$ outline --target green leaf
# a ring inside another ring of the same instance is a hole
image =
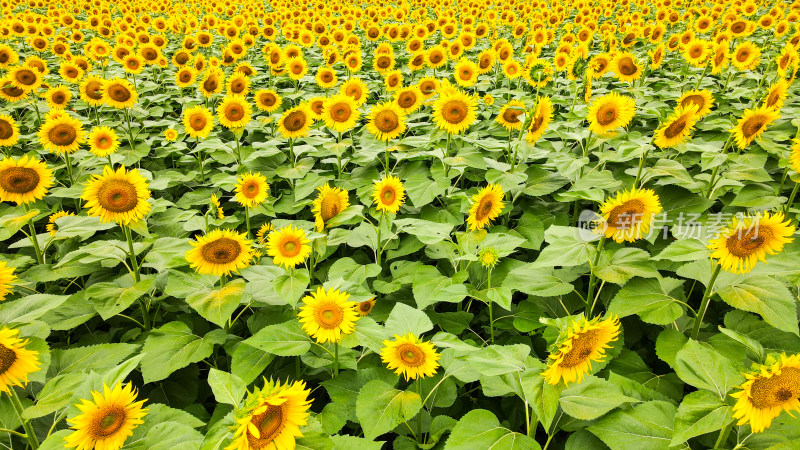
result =
[[[90,216],[67,216],[59,218],[56,222],[57,228],[56,239],[65,239],[75,237],[79,237],[83,240],[88,239],[97,232],[107,230],[115,226],[114,222],[101,223],[98,217]]]
[[[627,283],[617,294],[610,303],[609,310],[622,317],[635,314],[640,316],[643,321],[659,325],[663,325],[671,323],[683,314],[683,307],[679,302],[683,302],[682,280],[671,278],[636,278]]]
[[[653,266],[650,262],[650,254],[645,251],[640,249],[624,247],[616,250],[601,253],[601,257],[595,270],[597,277],[604,281],[616,284],[624,284],[633,277],[656,278],[660,276],[658,271]]]
[[[196,450],[202,444],[204,437],[200,432],[189,426],[179,422],[158,422],[149,429],[144,441],[145,448],[148,450]]]
[[[152,268],[159,272],[174,268],[181,267],[188,265],[186,258],[186,252],[192,248],[190,241],[184,238],[162,237],[155,241],[152,248],[145,257],[142,266]]]
[[[689,393],[683,399],[678,409],[674,424],[674,434],[670,445],[678,445],[696,436],[719,430],[733,420],[731,407],[711,392],[701,390]]]
[[[280,356],[300,356],[307,352],[311,347],[311,341],[297,320],[290,320],[283,323],[264,327],[251,337],[243,341],[243,343],[272,354]]]
[[[673,368],[675,367],[675,359],[676,361],[678,351],[685,345],[688,339],[684,334],[677,330],[668,328],[660,332],[656,342],[656,353],[659,358]]]
[[[627,403],[638,403],[637,399],[624,395],[618,386],[603,379],[589,375],[582,382],[571,385],[561,392],[560,403],[564,412],[573,417],[583,420],[593,420],[621,405]]]
[[[799,334],[796,306],[797,300],[784,284],[771,277],[763,275],[750,275],[752,276],[741,277],[729,285],[721,287],[717,292],[722,299],[732,307],[761,315],[767,323],[781,330]]]
[[[612,412],[588,427],[589,431],[599,438],[612,449],[641,450],[669,449],[673,431],[673,425],[676,407],[670,403],[658,401],[652,401],[635,406],[634,408]]]
[[[388,318],[385,322],[385,328],[388,335],[397,335],[402,336],[411,332],[414,336],[419,336],[428,331],[433,330],[433,324],[430,319],[424,312],[403,303],[397,302],[393,308]]]
[[[6,325],[15,324],[24,324],[35,320],[42,316],[49,311],[58,307],[67,300],[71,296],[67,295],[36,294],[29,295],[13,301],[4,301],[0,310],[0,324]]]
[[[360,389],[356,403],[356,414],[364,432],[366,438],[372,440],[378,436],[391,430],[401,423],[412,419],[420,410],[422,406],[422,400],[417,393],[397,390],[385,382],[378,380],[371,380]]]
[[[413,294],[419,309],[423,309],[438,302],[459,303],[467,296],[468,292],[467,288],[463,283],[463,278],[459,275],[448,277],[444,276],[434,267],[425,265],[421,267],[414,275],[412,287]]]
[[[218,402],[232,405],[237,407],[247,391],[247,386],[245,382],[237,376],[230,373],[211,368],[208,375],[208,383],[214,394],[215,398]]]
[[[174,321],[168,323],[157,329],[152,330],[145,342],[143,350],[145,356],[141,364],[144,381],[148,383],[164,379],[177,370],[199,361],[211,355],[215,344],[222,344],[226,336],[225,332],[220,329],[214,330],[202,337],[194,334],[184,322]]]
[[[545,297],[559,296],[569,294],[574,288],[571,284],[557,277],[553,268],[536,266],[536,263],[529,263],[512,269],[502,282],[502,284],[514,290],[518,290],[530,295]]]
[[[413,235],[423,243],[429,245],[434,244],[448,238],[453,227],[453,224],[440,223],[417,219],[395,219],[394,224],[401,230],[406,233]]]
[[[78,347],[77,346],[65,349],[54,349],[51,354],[51,363],[47,373],[52,376],[67,373],[87,373],[91,371],[103,372],[117,365],[130,355],[139,349],[140,345],[120,343],[102,344]]]
[[[308,271],[304,268],[299,270],[294,270],[278,277],[274,281],[274,289],[283,300],[290,306],[295,307],[298,301],[308,286],[310,280]]]
[[[484,409],[477,409],[469,412],[460,419],[453,429],[445,445],[444,450],[502,449],[507,450],[533,450],[541,448],[535,440],[523,434],[514,432],[502,426],[494,414]]]
[[[667,260],[675,262],[689,262],[708,258],[710,252],[705,243],[697,239],[682,239],[673,242],[657,255],[652,257],[653,260]]]
[[[350,348],[360,345],[380,355],[380,353],[384,346],[382,342],[392,336],[385,331],[384,326],[379,324],[369,317],[361,317],[356,324],[354,332],[344,336],[340,345]]]
[[[231,373],[236,375],[242,379],[248,384],[254,381],[264,370],[275,357],[275,355],[241,342],[234,350],[231,360]]]
[[[241,279],[236,279],[229,282],[220,288],[204,289],[200,289],[186,297],[186,302],[204,318],[217,325],[223,328],[230,319],[232,314],[240,304],[245,290],[245,281]]]
[[[744,381],[737,364],[727,358],[710,346],[690,338],[677,354],[674,369],[678,376],[685,382],[700,389],[705,389],[717,395],[720,399],[724,399],[729,390],[733,387],[740,384]]]
[[[94,304],[94,308],[101,317],[106,320],[120,313],[129,307],[131,304],[144,295],[153,288],[155,278],[147,275],[135,284],[130,276],[124,275],[111,282],[106,282],[96,283],[90,286],[86,291],[86,296]]]
[[[589,258],[590,254],[594,254],[594,245],[583,237],[585,231],[575,227],[568,227],[553,225],[545,231],[545,241],[550,244],[543,249],[534,263],[538,267],[571,267],[589,263]]]

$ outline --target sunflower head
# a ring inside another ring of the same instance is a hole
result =
[[[284,111],[281,117],[278,121],[278,131],[286,138],[291,139],[308,136],[308,132],[314,120],[314,114],[305,103],[301,104],[293,108]]]
[[[122,448],[127,438],[133,435],[133,430],[144,422],[143,418],[147,413],[147,409],[142,407],[146,400],[137,400],[137,392],[130,382],[124,386],[118,383],[111,389],[104,384],[102,394],[96,391],[92,391],[92,400],[82,399],[80,404],[75,405],[82,413],[69,421],[74,431],[64,438],[67,447],[77,447],[81,449],[98,448],[117,449]]]
[[[613,315],[603,320],[599,317],[589,320],[581,316],[569,325],[566,338],[557,344],[557,349],[550,354],[548,366],[542,374],[544,378],[549,384],[558,385],[562,379],[566,385],[573,382],[581,382],[586,374],[592,370],[591,362],[602,362],[606,357],[605,352],[611,342],[616,341],[620,332],[620,322]]]
[[[360,318],[357,309],[357,303],[348,301],[350,294],[333,289],[326,290],[319,286],[316,291],[303,298],[304,306],[300,307],[298,315],[299,320],[306,332],[319,343],[332,342],[340,342],[344,335],[352,333],[355,329],[355,322]]]
[[[587,118],[589,122],[589,130],[599,135],[604,135],[620,127],[625,127],[632,119],[635,113],[635,100],[630,97],[621,95],[615,92],[613,92],[594,100],[590,106]]]
[[[20,133],[18,124],[14,118],[5,114],[0,114],[0,146],[9,147],[15,145],[19,140]]]
[[[252,113],[252,108],[250,104],[243,96],[237,95],[230,95],[225,97],[218,107],[217,113],[219,121],[222,125],[230,129],[235,129],[242,128],[250,122]]]
[[[105,157],[116,152],[119,147],[119,140],[115,131],[108,127],[100,126],[92,129],[89,136],[90,151],[98,157]]]
[[[444,91],[440,92],[440,96],[433,104],[434,122],[438,128],[443,130],[451,134],[459,134],[464,131],[475,122],[476,118],[477,101],[476,97],[464,93],[456,89],[447,89],[445,87]]]
[[[262,89],[255,92],[254,96],[256,105],[256,107],[260,110],[270,113],[276,110],[281,106],[282,100],[275,90]]]
[[[785,244],[793,241],[792,236],[796,229],[789,220],[784,220],[783,213],[771,214],[767,212],[762,215],[747,217],[734,217],[730,225],[721,231],[719,235],[710,241],[709,246],[712,251],[711,257],[716,260],[724,270],[734,273],[746,273],[751,271],[758,261],[766,262],[766,254],[772,255],[781,252]]]
[[[267,198],[269,194],[269,186],[264,176],[259,173],[248,173],[239,177],[235,186],[235,198],[241,205],[253,208],[264,202]]]
[[[604,230],[605,237],[612,238],[616,243],[627,242],[633,242],[647,234],[657,214],[663,210],[658,196],[651,189],[634,189],[630,191],[619,191],[614,198],[608,200],[601,205],[601,211],[603,226],[599,230]]]
[[[800,411],[800,354],[790,355],[782,354],[779,360],[767,365],[761,365],[756,371],[746,374],[746,381],[739,387],[739,391],[730,395],[737,400],[733,408],[733,417],[738,420],[738,425],[749,424],[753,433],[759,433],[770,427],[772,420],[778,417],[783,410],[790,414]]]
[[[199,237],[190,244],[194,247],[186,253],[186,259],[199,274],[210,274],[216,276],[228,275],[250,265],[252,258],[252,251],[251,242],[243,235],[227,229],[222,230],[218,229],[210,232],[204,236]]]
[[[51,152],[58,153],[74,153],[85,140],[85,131],[81,122],[77,119],[67,114],[62,114],[57,117],[46,121],[40,130],[38,134],[40,142],[44,148]]]
[[[681,143],[688,137],[698,119],[697,113],[697,104],[690,103],[688,106],[678,106],[674,111],[655,133],[654,142],[658,147],[665,148],[672,147]]]
[[[52,172],[45,163],[29,157],[26,155],[19,159],[5,158],[0,161],[0,201],[11,201],[19,205],[31,203],[44,198],[48,190],[54,183]]]
[[[131,83],[124,79],[116,78],[103,82],[102,93],[103,102],[109,106],[120,109],[133,107],[138,98],[138,94]]]
[[[537,100],[537,104],[527,130],[526,140],[531,144],[535,144],[547,130],[553,118],[553,107],[552,102],[549,97],[539,97]]]
[[[384,340],[384,347],[381,352],[381,358],[389,370],[393,370],[397,375],[402,374],[406,380],[413,380],[433,376],[440,366],[438,362],[440,356],[431,342],[423,341],[409,333],[402,336],[395,335],[394,341]]]
[[[737,124],[730,132],[733,136],[737,145],[741,149],[746,148],[750,143],[761,135],[766,129],[768,125],[776,120],[780,117],[780,112],[765,105],[753,110],[749,109],[745,110],[744,114]]]
[[[47,230],[51,236],[55,236],[58,230],[56,222],[59,219],[63,217],[74,216],[74,213],[60,210],[55,213],[49,216],[48,220],[48,224],[46,226]]]
[[[207,137],[213,128],[214,124],[214,120],[211,111],[201,105],[196,105],[184,111],[182,121],[186,134],[193,138],[199,139]]]
[[[270,232],[267,238],[267,255],[273,257],[273,263],[279,266],[281,265],[287,268],[293,268],[303,262],[311,253],[310,241],[307,237],[306,232],[293,226],[289,226]]]
[[[502,107],[495,121],[509,131],[522,129],[525,120],[520,120],[520,117],[524,116],[526,110],[524,102],[517,100],[512,100]]]
[[[499,260],[499,256],[496,250],[492,247],[488,247],[480,251],[478,255],[480,261],[482,266],[486,268],[493,268],[497,264]]]
[[[317,197],[313,202],[313,207],[312,211],[315,216],[315,222],[317,230],[321,232],[326,228],[330,227],[328,222],[350,206],[348,192],[336,187],[330,187],[327,183],[318,188],[319,193]]]
[[[19,330],[2,327],[0,330],[0,392],[7,392],[15,386],[24,387],[28,381],[28,375],[39,370],[41,364],[38,359],[38,352],[26,348],[28,340],[18,338]],[[0,270],[0,276],[5,276],[6,280],[13,278],[13,274],[8,274],[4,263]]]
[[[81,197],[86,202],[85,207],[89,209],[88,215],[99,217],[101,222],[115,222],[126,225],[142,219],[150,212],[151,206],[147,200],[151,197],[147,182],[137,168],[129,171],[122,165],[116,171],[109,166],[105,166],[102,175],[95,174],[87,184]]]
[[[384,102],[374,106],[368,116],[367,130],[379,140],[388,142],[390,140],[400,136],[406,130],[405,113],[393,102]]]
[[[678,100],[678,106],[683,107],[687,107],[694,104],[697,108],[697,112],[695,113],[698,118],[702,118],[710,113],[714,104],[714,99],[712,93],[707,90],[692,90],[690,91],[684,92]]]
[[[405,202],[405,190],[400,179],[392,175],[388,175],[384,179],[375,182],[375,184],[372,196],[375,204],[378,211],[385,211],[394,214],[398,213],[400,206]]]
[[[366,316],[370,314],[376,303],[375,297],[358,303],[357,310],[360,316]]]
[[[505,205],[503,201],[504,194],[503,190],[499,184],[489,184],[472,197],[473,204],[471,206],[467,222],[471,231],[483,229],[493,221],[502,211]]]
[[[323,119],[326,126],[340,133],[346,132],[355,126],[360,116],[360,112],[358,110],[358,106],[351,96],[341,94],[330,98],[325,103],[323,109]]]

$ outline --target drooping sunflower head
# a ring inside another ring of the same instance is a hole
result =
[[[111,390],[104,384],[102,394],[96,391],[92,391],[92,400],[82,399],[80,404],[76,404],[81,414],[69,420],[73,432],[64,438],[67,447],[77,447],[81,449],[117,449],[122,448],[127,438],[133,435],[133,430],[144,422],[143,418],[147,413],[147,409],[142,407],[146,400],[137,400],[137,392],[130,382],[124,386],[118,382]]]
[[[360,316],[366,316],[370,314],[376,303],[375,297],[358,303],[357,310]]]
[[[274,226],[269,222],[261,225],[256,233],[256,237],[257,243],[261,244],[265,244],[269,233],[274,230]]]
[[[211,111],[201,105],[197,105],[184,110],[182,121],[186,134],[193,138],[197,138],[198,139],[207,137],[213,128],[214,124],[214,119]]]
[[[230,129],[235,129],[242,128],[250,122],[252,113],[252,108],[250,104],[243,96],[237,95],[231,95],[225,97],[217,109],[217,113],[219,121],[222,125]]]
[[[308,136],[308,132],[314,120],[313,115],[309,108],[306,104],[302,103],[301,104],[284,112],[278,122],[278,130],[284,137],[289,139]]]
[[[235,198],[241,205],[253,208],[259,205],[265,201],[269,194],[269,186],[264,176],[259,173],[248,173],[239,177],[235,187]]]
[[[3,301],[12,290],[12,284],[17,280],[17,276],[14,273],[14,268],[7,265],[7,261],[0,261],[0,302]]]
[[[678,106],[687,107],[693,104],[697,106],[697,110],[696,115],[698,119],[708,115],[711,111],[714,104],[714,99],[712,93],[707,90],[691,90],[682,94],[678,101]]]
[[[197,273],[218,276],[227,275],[249,266],[252,259],[252,250],[251,243],[244,235],[228,229],[216,229],[190,243],[193,248],[186,253],[186,259]]]
[[[312,250],[305,231],[290,225],[279,230],[272,231],[267,238],[267,254],[272,257],[275,265],[292,268],[302,263],[310,254]]]
[[[102,88],[102,94],[103,102],[107,105],[118,109],[131,108],[136,102],[138,98],[138,94],[131,83],[124,79],[118,78],[105,81]]]
[[[499,184],[489,184],[472,197],[473,202],[467,219],[467,223],[471,231],[483,229],[493,221],[502,211],[505,205],[503,201],[504,193]]]
[[[372,196],[375,204],[378,211],[385,211],[394,214],[398,212],[400,207],[405,201],[405,190],[400,179],[392,175],[388,175],[384,179],[375,182],[375,184]]]
[[[549,97],[539,97],[537,100],[537,105],[528,127],[526,139],[529,143],[534,144],[538,141],[545,132],[552,121],[553,115],[553,109],[552,102]]]
[[[692,103],[685,106],[678,106],[662,125],[655,133],[654,138],[655,145],[664,148],[672,147],[681,143],[689,136],[698,118],[696,113],[697,109],[697,105]]]
[[[55,236],[58,230],[57,225],[57,220],[63,217],[73,216],[76,214],[69,212],[63,210],[59,210],[48,217],[48,223],[45,227],[51,236]]]
[[[262,89],[255,92],[254,97],[257,109],[270,113],[276,110],[281,106],[282,100],[275,90]]]
[[[315,223],[317,231],[321,232],[326,228],[330,227],[329,221],[350,206],[348,192],[337,187],[330,187],[328,183],[318,188],[319,194],[312,204],[312,211],[315,216]]]
[[[452,89],[440,93],[440,97],[435,101],[433,106],[434,112],[434,121],[437,127],[451,134],[458,134],[464,131],[475,122],[476,118],[477,100],[474,96],[466,94],[456,89]]]
[[[340,133],[350,130],[355,126],[360,116],[356,102],[349,95],[339,95],[331,97],[324,103],[323,118],[326,126]]]
[[[28,340],[18,338],[19,330],[3,327],[0,331],[0,392],[7,392],[15,386],[22,387],[28,382],[28,375],[41,369],[37,351],[27,349]]]
[[[780,117],[780,112],[765,105],[753,110],[749,109],[745,110],[744,114],[735,127],[730,130],[734,137],[736,143],[739,148],[743,149],[764,132],[769,124],[776,120]]]
[[[0,97],[8,102],[16,102],[24,99],[28,97],[29,92],[15,85],[11,82],[10,77],[7,75],[0,78]]]
[[[83,191],[81,198],[86,201],[85,207],[89,209],[88,215],[99,217],[101,222],[115,222],[126,225],[144,218],[151,211],[151,205],[147,200],[151,197],[147,182],[137,169],[127,170],[124,166],[120,166],[116,171],[110,166],[105,166],[102,175],[94,174]]]
[[[11,201],[19,205],[31,203],[44,198],[49,188],[53,185],[54,181],[52,172],[45,163],[29,157],[26,155],[21,158],[15,159],[7,157],[0,161],[0,201]]]
[[[741,390],[730,395],[737,400],[733,408],[733,418],[738,419],[738,425],[749,424],[753,433],[759,433],[770,427],[772,420],[778,417],[783,410],[790,414],[800,411],[800,354],[790,355],[782,354],[780,360],[768,365],[762,365],[758,370],[745,375],[746,381],[738,388]]]
[[[283,384],[264,379],[264,387],[255,389],[248,397],[242,409],[236,411],[236,421],[235,430],[232,442],[225,450],[241,450],[286,449],[295,448],[296,437],[303,437],[299,427],[306,426],[311,402],[307,398],[311,391],[307,389],[304,381]]]
[[[309,99],[307,104],[308,106],[307,110],[311,112],[313,116],[313,120],[321,120],[323,116],[324,106],[326,99],[325,97],[317,96]]]
[[[92,129],[89,135],[89,139],[90,151],[98,157],[105,157],[116,152],[119,147],[119,140],[115,131],[109,127],[99,126]]]
[[[615,92],[612,92],[594,100],[590,106],[587,118],[590,130],[599,135],[604,135],[618,128],[627,126],[633,118],[635,113],[635,100],[630,97],[621,95]]]
[[[520,117],[524,116],[526,110],[524,102],[517,100],[512,100],[505,104],[501,109],[496,118],[496,122],[508,130],[518,130],[522,128],[524,124],[524,120],[520,120]]]
[[[81,122],[77,119],[67,114],[63,114],[56,118],[45,122],[38,134],[40,142],[44,148],[53,153],[74,153],[85,140],[86,133]]]
[[[352,333],[355,329],[355,322],[360,318],[357,309],[357,303],[348,301],[350,294],[333,289],[328,290],[318,287],[316,291],[303,298],[304,306],[300,307],[298,318],[304,330],[319,343],[332,342],[340,342],[344,335]]]
[[[406,380],[413,380],[433,376],[440,366],[438,362],[440,356],[431,342],[423,341],[409,333],[402,336],[395,335],[394,341],[385,340],[381,354],[381,358],[389,370],[393,370],[397,375],[402,374]]]
[[[566,385],[575,382],[580,383],[583,379],[592,369],[591,362],[601,362],[606,358],[605,351],[610,347],[610,343],[617,340],[620,330],[619,320],[612,315],[602,321],[600,317],[589,320],[582,316],[571,323],[565,339],[558,343],[557,351],[550,353],[548,367],[542,374],[544,378],[549,384],[556,385],[563,380]]]
[[[766,254],[772,255],[781,252],[785,244],[793,241],[792,236],[796,229],[789,220],[785,220],[783,213],[772,214],[767,212],[751,217],[734,217],[730,225],[721,231],[717,237],[711,240],[708,247],[713,250],[711,257],[721,265],[723,270],[734,273],[746,273],[751,271],[758,261],[766,262]]]
[[[651,189],[632,189],[634,190],[617,192],[615,197],[604,202],[600,208],[603,219],[604,233],[607,238],[612,238],[616,243],[633,242],[648,233],[656,215],[663,210],[658,196]]]
[[[780,79],[767,90],[767,94],[763,102],[763,106],[777,110],[781,109],[788,94],[788,82],[784,79]]]
[[[368,132],[375,136],[376,139],[387,142],[403,134],[406,129],[405,113],[393,102],[385,102],[376,105],[372,108],[368,116],[367,128]]]
[[[19,140],[20,133],[18,124],[14,118],[5,114],[0,114],[0,146],[9,147],[15,145]]]

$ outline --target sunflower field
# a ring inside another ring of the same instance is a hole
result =
[[[800,183],[800,102],[794,82],[800,63],[800,0],[453,0],[349,1],[5,0],[0,26],[0,445],[4,449],[151,450],[800,449],[800,332],[798,328]]]

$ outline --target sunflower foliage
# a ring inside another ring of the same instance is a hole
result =
[[[0,446],[10,449],[144,450],[377,449],[381,450],[800,448],[800,335],[797,304],[800,281],[797,193],[800,188],[800,123],[795,78],[800,62],[800,10],[797,3],[747,0],[633,1],[284,1],[71,0],[62,2],[8,0],[0,23]]]

